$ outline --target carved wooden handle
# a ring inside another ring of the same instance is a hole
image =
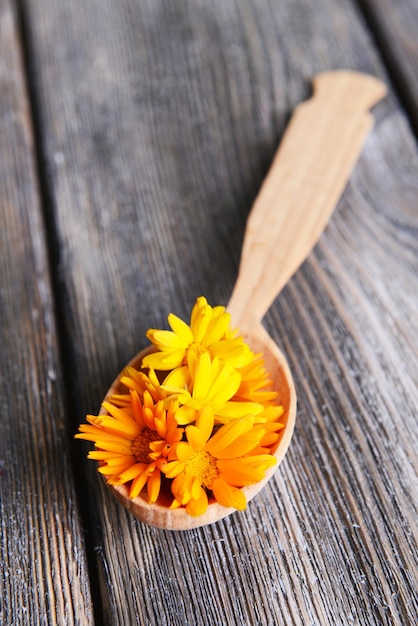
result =
[[[386,94],[386,87],[381,81],[373,77],[350,71],[336,71],[319,74],[313,80],[314,96],[296,108],[248,219],[238,278],[228,307],[234,323],[241,328],[261,320],[276,296],[310,252],[322,233],[345,186],[374,121],[368,110]]]

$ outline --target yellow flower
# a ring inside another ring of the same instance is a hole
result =
[[[251,402],[237,402],[231,400],[239,388],[241,381],[241,375],[226,362],[221,362],[217,356],[212,361],[208,353],[202,353],[193,363],[190,372],[191,381],[190,386],[192,390],[171,387],[170,383],[174,381],[175,375],[171,374],[167,377],[163,385],[164,389],[172,394],[176,394],[181,405],[176,413],[177,422],[182,425],[189,424],[195,421],[203,407],[210,407],[215,417],[215,423],[225,423],[244,416],[261,414],[264,408],[262,404]]]
[[[168,315],[168,322],[172,330],[149,329],[147,333],[148,338],[159,352],[145,356],[142,367],[165,371],[180,368],[186,365],[190,366],[191,359],[203,353],[209,353],[213,359],[216,355],[220,360],[227,361],[233,367],[244,367],[251,359],[251,351],[241,337],[235,336],[230,327],[230,316],[222,306],[212,307],[208,304],[206,299],[202,296],[197,299],[192,311],[189,325],[173,314]]]
[[[265,433],[263,426],[254,426],[254,418],[250,416],[240,418],[218,428],[213,435],[214,417],[210,407],[205,407],[199,414],[195,425],[187,426],[185,430],[187,440],[176,444],[169,456],[169,462],[162,469],[167,478],[173,479],[171,487],[174,498],[172,507],[185,506],[188,514],[195,516],[203,514],[208,506],[208,490],[212,493],[216,501],[226,507],[231,507],[241,510],[246,509],[246,499],[241,487],[258,482],[264,478],[266,470],[276,463],[276,458],[269,454],[248,455],[261,441]]]
[[[118,485],[129,483],[129,497],[133,498],[139,495],[146,484],[149,502],[155,502],[159,496],[161,481],[161,469],[166,463],[172,445],[181,440],[183,429],[178,428],[175,418],[175,412],[178,405],[174,399],[166,409],[163,400],[154,399],[148,390],[143,391],[142,401],[137,390],[132,390],[126,396],[122,408],[109,401],[105,401],[102,405],[108,414],[99,416],[87,415],[88,424],[82,424],[79,428],[80,433],[74,437],[95,442],[95,450],[89,452],[88,457],[100,463],[98,471],[103,474],[109,484]]]

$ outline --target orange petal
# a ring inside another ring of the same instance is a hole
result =
[[[263,427],[259,426],[260,427],[254,427],[250,430],[240,435],[228,446],[219,450],[216,455],[218,459],[234,459],[246,455],[259,444],[265,434],[265,431]]]
[[[203,514],[207,510],[208,504],[208,499],[205,491],[202,487],[200,490],[199,499],[192,499],[187,503],[186,508],[187,513],[193,517],[197,517]]]
[[[230,445],[242,434],[250,430],[253,425],[254,419],[252,416],[248,416],[238,419],[237,419],[230,423],[222,426],[208,442],[206,445],[206,450],[216,458],[222,449]]]
[[[246,507],[246,499],[242,490],[228,484],[222,477],[218,477],[212,484],[212,488],[215,499],[222,505],[226,507],[232,507],[238,510],[244,510]]]
[[[130,498],[134,498],[138,496],[142,490],[146,483],[148,479],[146,472],[141,473],[136,479],[133,480],[130,490],[129,495]]]
[[[152,503],[156,502],[159,495],[161,482],[161,474],[159,470],[155,469],[149,477],[147,485],[147,489],[149,501]]]
[[[217,467],[221,474],[224,474],[228,483],[234,486],[239,487],[256,483],[264,478],[266,469],[276,463],[275,457],[268,455],[258,455],[260,456],[246,457],[240,459],[226,460],[221,460],[217,461]]]
[[[148,465],[144,463],[136,463],[120,474],[120,480],[122,484],[130,480],[134,479],[145,471]]]
[[[179,462],[180,461],[175,460],[170,462],[163,466],[161,468],[164,474],[170,479],[174,478],[183,471],[184,467],[184,464]]]

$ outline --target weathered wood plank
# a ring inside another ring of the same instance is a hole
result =
[[[360,0],[360,2],[386,63],[390,69],[391,74],[410,117],[415,133],[418,134],[418,39],[417,35],[418,21],[418,3],[414,0],[403,0],[399,2],[392,2],[388,0]]]
[[[170,309],[184,316],[202,291],[212,303],[226,303],[235,277],[245,219],[293,107],[309,94],[309,78],[320,70],[345,67],[385,76],[378,54],[354,5],[325,0],[272,3],[268,1],[196,3],[108,1],[66,4],[52,0],[26,0],[39,108],[62,258],[60,269],[67,297],[66,314],[75,359],[74,386],[85,412],[95,411],[115,374],[142,345],[146,328],[163,324]],[[115,504],[90,466],[85,472],[96,485],[96,501],[103,537],[97,552],[103,580],[103,599],[107,622],[114,624],[405,624],[416,623],[417,553],[416,498],[418,479],[414,456],[417,440],[416,350],[417,182],[418,154],[404,115],[392,96],[376,109],[377,124],[332,223],[312,256],[274,304],[266,322],[290,360],[299,393],[299,417],[292,448],[274,480],[246,511],[212,526],[178,534],[145,527]]]
[[[6,626],[43,624],[53,625],[92,623],[92,613],[87,569],[69,458],[69,450],[63,403],[63,385],[60,370],[49,271],[35,170],[33,139],[27,97],[25,90],[19,39],[16,24],[16,16],[11,3],[3,1],[0,8],[0,143],[1,147],[0,186],[0,205],[2,225],[0,230],[1,304],[0,345],[0,400],[2,408],[0,447],[0,623]]]

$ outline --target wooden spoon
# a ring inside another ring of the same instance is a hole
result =
[[[278,462],[260,483],[242,488],[249,502],[271,477],[288,448],[294,427],[296,411],[296,396],[292,377],[285,358],[261,324],[262,318],[279,292],[308,255],[322,233],[351,173],[373,121],[368,110],[386,94],[386,86],[376,78],[351,71],[336,71],[318,74],[313,80],[314,96],[296,108],[268,174],[257,197],[247,223],[238,278],[227,308],[232,317],[233,326],[238,328],[254,352],[263,353],[267,369],[272,375],[274,388],[279,392],[279,400],[285,410],[282,420],[286,423],[274,454]],[[140,520],[153,526],[174,530],[190,529],[214,522],[232,513],[235,509],[224,507],[215,502],[210,503],[206,513],[199,517],[190,517],[183,508],[171,509],[163,503],[150,504],[144,495],[130,500],[127,487],[123,485],[110,488],[118,500]],[[148,348],[137,355],[130,364],[139,369]],[[106,396],[120,392],[119,375]]]

